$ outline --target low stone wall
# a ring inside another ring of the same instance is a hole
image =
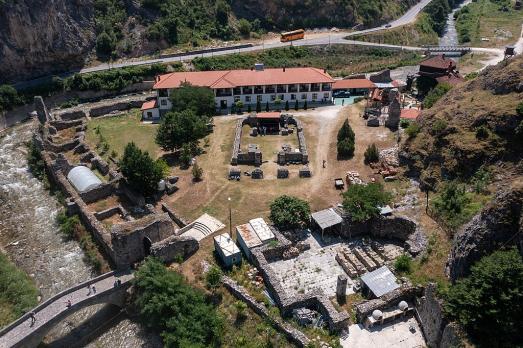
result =
[[[90,161],[92,167],[98,169],[103,176],[104,174],[104,176],[108,174],[110,168],[108,163],[100,157],[98,156],[94,156]]]
[[[421,295],[423,291],[423,288],[404,285],[399,288],[392,291],[379,298],[360,302],[355,306],[357,319],[361,324],[365,319],[365,318],[371,315],[373,311],[377,309],[382,310],[391,307],[396,307],[400,301],[414,302],[416,297]]]
[[[84,118],[86,117],[86,113],[82,110],[69,110],[69,109],[62,112],[53,111],[54,116],[62,120],[67,121],[75,120]]]
[[[108,114],[115,111],[119,111],[128,110],[133,108],[137,108],[142,106],[143,102],[142,100],[132,100],[128,101],[118,102],[112,104],[91,108],[89,114],[90,117],[96,117]]]
[[[183,218],[177,214],[165,204],[163,202],[161,206],[163,211],[167,213],[170,217],[180,228],[184,228],[185,227],[188,225],[188,222]]]
[[[102,221],[113,216],[117,214],[119,214],[123,216],[125,211],[121,205],[117,205],[117,206],[112,207],[99,212],[95,212],[94,215],[99,221]]]
[[[84,119],[79,119],[75,120],[68,121],[58,120],[53,120],[49,122],[50,126],[54,127],[57,131],[62,130],[82,125],[84,123]]]
[[[237,165],[238,163],[238,155],[240,150],[241,142],[242,128],[247,119],[246,117],[243,117],[236,122],[235,132],[232,151],[231,162],[232,165]]]
[[[119,187],[120,192],[133,204],[138,207],[144,207],[145,205],[145,198],[140,194],[136,192],[125,183],[125,182],[121,181]]]
[[[241,286],[227,276],[223,276],[222,281],[225,287],[233,296],[247,304],[253,311],[264,319],[269,321],[274,328],[285,335],[287,338],[300,347],[306,347],[311,341],[300,331],[287,324],[284,323],[279,320],[276,320],[269,316],[269,312],[263,303],[258,302],[248,293],[246,289]]]
[[[443,348],[450,347],[458,347],[463,346],[463,341],[461,337],[459,325],[453,323],[449,323],[444,314],[442,301],[437,298],[436,293],[436,284],[430,282],[426,287],[421,298],[418,298],[416,302],[416,310],[417,318],[422,328],[426,340],[429,347],[439,347]]]
[[[80,193],[80,196],[83,201],[87,204],[89,204],[100,200],[108,197],[114,193],[114,183],[110,182],[108,183],[104,183],[98,187],[92,189],[88,191]]]
[[[185,260],[186,259],[198,251],[199,247],[199,243],[195,238],[187,236],[174,236],[174,235],[153,244],[150,251],[151,255],[159,259],[165,263],[169,263],[176,260],[181,257]]]

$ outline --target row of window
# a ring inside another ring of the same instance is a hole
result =
[[[281,101],[285,101],[285,96],[284,94],[278,95],[274,94],[270,96],[270,101],[275,101],[278,97]],[[252,102],[253,100],[251,96],[245,96],[245,102],[248,103]],[[263,100],[263,95],[257,95],[256,97],[256,101],[258,102],[262,102]],[[312,93],[312,100],[318,100],[318,93]],[[297,94],[290,94],[290,100],[296,100],[297,98]],[[304,93],[300,95],[301,100],[306,100],[308,95]],[[329,99],[330,95],[329,93],[324,93],[323,96],[324,99]],[[235,102],[240,101],[240,96],[235,96],[234,99]]]

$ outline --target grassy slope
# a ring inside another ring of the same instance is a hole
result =
[[[324,46],[281,48],[268,50],[260,52],[193,59],[193,66],[198,70],[215,70],[249,68],[257,62],[263,62],[266,67],[280,67],[311,66],[325,69],[333,76],[341,76],[372,71],[376,71],[386,68],[393,68],[406,65],[417,65],[422,58],[413,52],[398,52],[380,49],[372,49],[347,45],[333,45],[329,47]]]
[[[438,35],[432,28],[430,24],[430,19],[426,13],[421,13],[415,23],[383,31],[350,37],[351,39],[369,42],[382,43],[409,46],[432,45],[438,43]]]
[[[459,35],[460,43],[466,43],[476,47],[498,47],[514,43],[520,35],[523,22],[523,10],[517,11],[513,9],[513,1],[509,1],[510,5],[507,6],[508,11],[500,11],[500,5],[490,0],[478,0],[468,5],[458,12],[456,27]],[[506,37],[498,31],[510,32],[511,37]],[[482,41],[481,38],[487,38],[491,41]],[[466,36],[470,40],[465,40]]]
[[[8,259],[4,254],[0,253],[0,327],[3,327],[19,317],[26,311],[33,307],[37,304],[37,297],[38,291],[32,281],[24,272],[20,270],[12,263]]]

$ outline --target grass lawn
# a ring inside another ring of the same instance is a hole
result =
[[[118,116],[97,118],[92,118],[88,124],[88,129],[86,133],[86,142],[94,149],[100,142],[100,135],[109,143],[109,150],[105,153],[103,157],[107,158],[110,153],[114,150],[118,155],[118,157],[122,155],[125,147],[129,142],[133,142],[140,148],[149,152],[154,157],[158,157],[163,151],[156,145],[154,141],[158,125],[146,124],[141,123],[141,113],[139,109],[133,109],[126,113]]]
[[[478,0],[466,6],[458,12],[459,16],[455,25],[459,35],[460,43],[470,43],[471,46],[478,47],[498,47],[508,45],[515,43],[521,34],[523,19],[523,10],[514,10],[514,0],[507,1],[507,11],[501,11],[499,3],[489,0]],[[490,41],[482,41],[481,38],[486,38]]]

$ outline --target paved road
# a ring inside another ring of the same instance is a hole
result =
[[[65,312],[75,310],[78,304],[91,298],[97,296],[101,296],[110,291],[114,291],[114,284],[117,279],[121,280],[122,284],[125,284],[134,278],[132,273],[126,273],[118,276],[114,275],[108,276],[93,282],[89,281],[79,286],[64,291],[50,299],[33,309],[36,320],[34,324],[31,324],[32,320],[28,314],[24,315],[17,321],[17,325],[13,327],[0,337],[0,348],[11,347],[19,342],[43,326],[49,321]],[[96,290],[96,295],[92,292],[88,292],[87,285],[95,286]],[[67,307],[67,300],[71,301],[71,308]]]

